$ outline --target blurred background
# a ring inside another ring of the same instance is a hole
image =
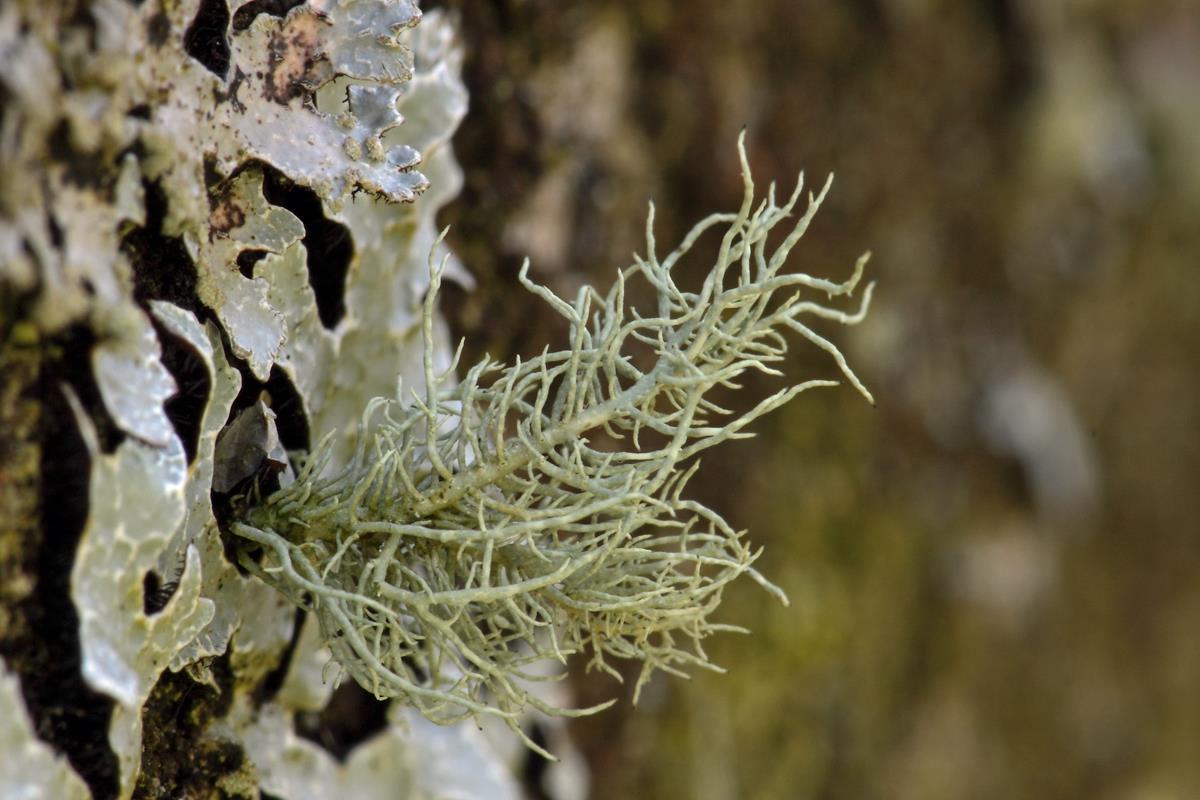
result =
[[[606,287],[642,242],[646,200],[658,204],[658,239],[665,251],[703,214],[736,208],[741,193],[734,141],[745,125],[755,178],[788,186],[801,167],[818,183],[835,171],[834,191],[791,260],[795,269],[841,279],[868,248],[877,291],[872,313],[858,329],[825,326],[879,401],[873,409],[848,387],[807,393],[757,426],[759,438],[710,453],[691,490],[767,549],[758,566],[791,595],[786,609],[747,580],[729,591],[720,616],[754,633],[713,639],[709,653],[729,674],[656,679],[636,710],[627,702],[570,730],[590,766],[595,798],[1200,798],[1200,368],[1200,5],[1192,0],[573,0],[447,0],[422,3],[460,12],[473,107],[456,141],[467,188],[443,220],[479,287],[447,298],[451,319],[473,352],[504,358],[562,341],[563,331],[515,283],[520,258],[529,254],[536,279],[570,295],[583,281]],[[826,355],[798,343],[786,371],[791,380],[837,376]],[[576,683],[581,703],[630,691],[594,674]],[[745,403],[780,388],[770,380],[754,380]],[[689,265],[698,277],[710,265],[700,253]]]

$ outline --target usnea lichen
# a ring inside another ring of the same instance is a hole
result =
[[[616,674],[609,657],[641,661],[638,692],[655,669],[676,673],[689,666],[715,669],[702,650],[703,638],[731,627],[709,621],[727,583],[745,573],[781,599],[785,596],[752,566],[759,554],[713,510],[683,495],[701,452],[726,440],[746,437],[749,423],[811,388],[836,384],[814,379],[785,388],[737,416],[712,402],[710,389],[735,383],[748,369],[780,375],[771,365],[784,357],[788,329],[830,354],[850,384],[872,399],[835,346],[808,326],[810,317],[855,325],[868,311],[870,285],[853,313],[807,299],[809,293],[848,297],[861,279],[866,255],[842,284],[781,269],[822,202],[828,182],[774,250],[768,251],[768,235],[791,216],[802,195],[803,178],[785,204],[776,204],[774,185],[758,206],[743,146],[739,144],[745,191],[739,212],[706,217],[664,259],[656,256],[652,206],[647,225],[647,255],[622,271],[606,296],[586,286],[570,304],[521,274],[522,284],[570,322],[570,347],[502,367],[485,358],[456,383],[433,364],[433,314],[444,263],[431,262],[431,286],[424,303],[425,391],[400,400],[376,399],[365,410],[354,455],[342,469],[329,468],[329,440],[316,447],[294,483],[257,504],[231,531],[262,551],[259,560],[246,548],[242,563],[318,617],[327,644],[341,668],[378,697],[401,697],[438,722],[480,714],[498,715],[520,734],[516,718],[528,706],[553,714],[589,713],[550,706],[529,691],[532,664],[589,649],[592,666]],[[698,292],[678,287],[672,270],[706,231],[725,227],[717,261]],[[626,307],[625,285],[636,277],[649,283],[659,299],[653,314]],[[652,364],[642,369],[633,352],[642,346],[652,353]]]

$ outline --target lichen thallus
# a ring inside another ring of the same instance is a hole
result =
[[[731,386],[748,369],[779,376],[787,328],[829,354],[851,385],[872,400],[837,348],[803,321],[813,317],[852,326],[862,320],[870,303],[871,285],[853,313],[805,298],[850,296],[862,277],[866,254],[843,283],[780,270],[829,190],[825,186],[774,249],[768,252],[768,234],[791,215],[802,195],[803,175],[786,203],[777,205],[774,185],[757,205],[742,136],[738,146],[745,187],[738,213],[714,213],[697,224],[665,259],[656,256],[653,204],[646,225],[647,254],[620,272],[607,295],[585,286],[571,304],[531,281],[524,266],[520,282],[570,322],[569,348],[503,366],[484,358],[457,381],[434,366],[433,315],[444,264],[432,260],[423,316],[425,389],[402,400],[376,398],[364,410],[353,457],[335,469],[329,435],[306,457],[294,482],[256,503],[230,530],[248,544],[241,563],[314,614],[337,665],[376,696],[402,698],[439,723],[481,714],[499,716],[535,749],[544,752],[521,733],[517,718],[527,706],[558,716],[593,713],[612,702],[585,709],[556,708],[530,691],[530,682],[545,679],[532,665],[584,651],[591,666],[620,677],[608,658],[641,661],[634,701],[654,669],[676,674],[689,665],[717,670],[701,648],[706,635],[736,627],[708,621],[729,581],[745,573],[785,603],[784,594],[752,566],[760,554],[717,513],[682,492],[700,464],[693,456],[723,441],[746,437],[747,424],[811,388],[837,383],[814,379],[784,388],[740,415],[720,407],[706,395],[715,385]],[[680,289],[671,271],[706,231],[725,226],[715,264],[697,292]],[[648,317],[625,305],[625,284],[639,277],[657,293],[657,309]],[[654,351],[653,366],[639,370],[626,346],[635,341]]]

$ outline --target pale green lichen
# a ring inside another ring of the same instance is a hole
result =
[[[243,564],[319,617],[326,643],[343,670],[379,697],[403,697],[431,718],[443,722],[479,714],[497,714],[519,733],[516,718],[527,705],[552,714],[588,713],[550,706],[528,690],[532,664],[590,648],[592,665],[618,676],[608,657],[641,661],[638,692],[655,669],[679,674],[687,666],[713,668],[700,645],[709,634],[732,627],[709,621],[727,583],[745,573],[783,600],[783,594],[752,567],[759,554],[714,511],[681,493],[699,464],[693,456],[723,441],[746,437],[749,423],[808,389],[835,383],[814,379],[786,388],[737,416],[715,404],[707,393],[753,369],[773,375],[787,348],[782,331],[788,328],[831,355],[849,382],[871,399],[840,353],[803,320],[814,317],[850,325],[864,318],[872,287],[853,314],[805,298],[808,292],[847,297],[860,281],[866,255],[844,283],[781,271],[787,256],[809,225],[829,186],[828,182],[774,251],[767,250],[770,231],[790,217],[802,194],[802,179],[787,203],[777,205],[773,186],[758,207],[744,150],[739,142],[745,192],[737,214],[713,214],[694,227],[675,251],[660,260],[655,253],[652,206],[647,226],[647,256],[621,272],[607,296],[585,286],[572,305],[521,275],[522,283],[570,322],[570,347],[503,368],[486,359],[453,386],[453,370],[434,367],[433,315],[444,263],[430,260],[431,285],[424,304],[424,393],[412,392],[409,405],[377,397],[364,411],[355,453],[343,469],[329,468],[331,439],[316,447],[295,482],[262,502],[231,530],[263,551],[259,561],[244,552]],[[704,232],[725,225],[717,262],[697,292],[680,289],[671,272]],[[639,276],[657,292],[658,308],[647,317],[625,306],[625,283]],[[633,351],[642,345],[654,355],[649,369],[640,368]]]
[[[34,725],[26,712],[17,678],[10,674],[3,661],[0,661],[0,797],[39,800],[43,798],[56,798],[60,800],[87,800],[90,796],[86,785],[64,757],[55,754],[52,747],[38,738]]]
[[[215,612],[211,601],[201,597],[201,553],[192,545],[183,550],[179,584],[166,606],[157,614],[147,614],[144,608],[143,577],[153,567],[175,528],[184,520],[187,467],[183,448],[176,436],[162,448],[129,437],[110,456],[102,453],[90,422],[76,402],[76,411],[92,462],[88,501],[89,515],[71,570],[71,593],[78,610],[82,674],[89,685],[115,699],[108,739],[120,766],[121,797],[132,793],[142,750],[142,709],[158,679],[179,650],[208,624]]]

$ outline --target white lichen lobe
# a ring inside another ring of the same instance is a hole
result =
[[[678,674],[688,666],[716,669],[702,650],[702,640],[717,630],[739,630],[708,620],[728,582],[745,573],[786,602],[783,593],[752,567],[759,554],[714,511],[682,494],[700,452],[725,440],[747,437],[749,423],[811,387],[836,385],[830,380],[809,380],[783,389],[740,415],[721,408],[707,394],[718,385],[731,387],[747,369],[777,375],[788,328],[831,355],[847,380],[870,401],[871,397],[835,346],[806,324],[813,317],[852,326],[865,317],[872,286],[852,313],[807,298],[850,296],[862,277],[866,255],[844,283],[782,271],[786,258],[805,231],[829,188],[828,182],[772,252],[767,235],[791,216],[802,195],[803,178],[785,204],[776,204],[774,185],[757,205],[743,145],[739,142],[745,194],[738,213],[707,216],[664,259],[656,256],[652,206],[647,225],[647,255],[622,271],[606,296],[586,286],[570,304],[521,274],[522,283],[570,322],[570,348],[501,367],[485,358],[456,383],[434,365],[434,308],[444,264],[431,261],[431,286],[424,303],[425,391],[404,402],[377,398],[364,411],[355,453],[343,468],[332,467],[330,436],[315,449],[295,482],[264,500],[231,529],[247,543],[242,563],[317,616],[326,642],[341,668],[379,697],[401,697],[441,723],[478,714],[498,715],[520,734],[516,719],[527,706],[555,714],[591,713],[550,706],[529,691],[533,663],[589,649],[591,665],[619,677],[609,657],[640,660],[638,692],[655,669]],[[697,292],[678,287],[672,270],[707,230],[725,226],[716,263]],[[625,304],[625,284],[640,276],[658,293],[655,313],[645,316]],[[642,346],[653,352],[652,365],[642,369],[632,352]]]
[[[419,306],[436,213],[462,185],[449,141],[467,108],[458,37],[450,20],[436,10],[422,16],[415,0],[316,0],[279,4],[99,0],[82,4],[5,0],[0,3],[0,289],[16,330],[45,346],[38,404],[51,409],[65,375],[96,387],[94,401],[67,392],[84,442],[57,466],[77,470],[88,490],[68,503],[86,511],[73,552],[57,552],[51,570],[69,570],[70,597],[78,612],[78,679],[113,706],[104,737],[90,733],[72,752],[61,734],[89,715],[63,690],[59,704],[19,708],[49,680],[28,657],[0,661],[0,743],[0,797],[88,797],[88,789],[44,755],[56,750],[78,765],[111,747],[118,798],[226,791],[234,779],[283,797],[306,796],[280,787],[308,787],[308,796],[395,797],[399,771],[415,786],[457,770],[462,760],[490,758],[467,735],[439,749],[402,730],[399,716],[362,748],[388,770],[354,759],[345,765],[293,732],[294,702],[256,696],[265,675],[285,666],[296,612],[283,596],[228,562],[210,501],[223,487],[217,437],[227,428],[243,381],[280,376],[295,385],[304,411],[293,416],[317,438],[332,428],[351,429],[366,399],[387,390],[367,379],[374,370],[392,377],[420,359]],[[181,669],[198,683],[188,697],[213,711],[194,744],[239,747],[247,759],[188,772],[189,787],[154,790],[179,761],[143,723],[172,692]],[[350,248],[341,321],[319,319],[305,239],[320,236],[313,223],[343,226]],[[297,187],[319,200],[320,214],[304,221],[263,192],[270,185]],[[67,641],[72,615],[36,632],[54,648]],[[34,568],[39,539],[25,536],[21,561]],[[190,411],[163,407],[178,389]],[[80,365],[64,370],[61,354],[84,353]],[[20,575],[20,582],[64,579],[47,573]]]

